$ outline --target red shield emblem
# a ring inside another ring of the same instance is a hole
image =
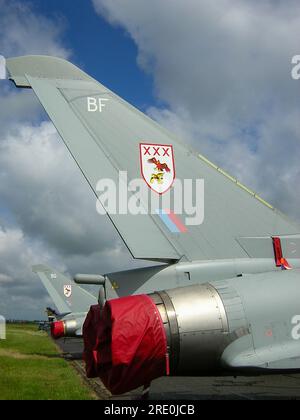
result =
[[[142,176],[147,184],[151,189],[159,194],[165,194],[171,187],[175,179],[175,169],[173,147],[172,145],[166,145],[142,143],[140,145],[140,156]]]

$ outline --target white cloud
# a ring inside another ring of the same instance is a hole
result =
[[[23,2],[16,0],[0,0],[0,54],[6,57],[11,57],[30,54],[53,55],[64,58],[68,58],[72,52],[63,46],[60,40],[61,35],[64,29],[64,24],[62,20],[53,21],[35,12],[33,8],[32,4]],[[16,123],[28,120],[35,122],[41,116],[41,108],[36,98],[31,92],[12,90],[8,81],[6,82],[1,81],[0,88],[0,137],[3,132],[13,128]]]
[[[109,252],[114,249],[117,236],[112,233],[110,222],[96,213],[96,199],[81,174],[59,137],[51,122],[45,122],[36,127],[22,125],[11,135],[7,135],[0,144],[0,196],[9,210],[15,217],[24,234],[34,238],[39,238],[50,247],[67,257],[73,255],[88,256],[96,251]]]
[[[31,272],[31,265],[39,263],[47,263],[64,272],[73,274],[77,272],[107,272],[119,269],[129,263],[130,257],[109,221],[96,213],[96,200],[90,190],[52,125],[41,111],[41,107],[31,91],[18,91],[10,86],[7,80],[0,85],[0,314],[12,318],[39,318],[43,316],[44,308],[50,304],[49,298],[36,275]],[[51,20],[35,12],[31,4],[13,0],[0,0],[0,53],[7,57],[29,54],[48,54],[68,58],[70,53],[61,42],[60,37],[63,31],[63,23],[59,20]]]
[[[0,313],[13,318],[32,317],[42,317],[42,309],[49,301],[40,284],[31,271],[31,263],[33,263],[43,256],[46,261],[50,261],[49,256],[41,246],[34,246],[23,234],[22,230],[16,227],[6,230],[0,228]]]
[[[32,273],[32,265],[42,263],[47,264],[68,274],[71,269],[73,274],[79,271],[83,271],[92,272],[93,269],[98,270],[101,263],[109,270],[113,266],[120,267],[124,258],[122,251],[110,250],[99,251],[88,255],[74,255],[62,256],[46,242],[40,240],[34,235],[25,234],[21,228],[15,227],[4,229],[0,229],[0,314],[7,318],[26,319],[41,319],[44,314],[44,310],[48,305],[53,307],[53,303],[44,289],[39,279],[36,274]],[[120,259],[117,262],[113,257]],[[85,242],[87,245],[87,238]]]
[[[0,0],[0,53],[6,57],[30,54],[46,54],[53,55],[65,58],[71,54],[62,44],[60,40],[64,25],[61,19],[54,21],[35,12],[33,8],[32,4],[14,0]]]
[[[48,250],[40,243],[34,248],[32,240],[20,224],[27,209],[21,201],[14,213],[13,207],[22,188],[22,179],[13,179],[13,173],[18,168],[24,167],[24,162],[17,159],[17,155],[11,159],[4,152],[7,136],[11,139],[10,151],[14,156],[14,149],[17,153],[23,145],[17,142],[24,140],[18,134],[27,119],[36,125],[42,115],[37,101],[32,93],[28,91],[17,91],[12,89],[9,81],[1,81],[0,90],[0,143],[2,163],[0,169],[0,213],[1,217],[0,244],[0,314],[9,317],[41,317],[43,313],[42,309],[47,300],[47,296],[37,279],[32,275],[31,266],[35,259],[46,262],[51,260]],[[53,54],[66,57],[70,54],[59,41],[60,34],[63,29],[61,22],[54,22],[33,12],[31,5],[13,0],[0,0],[0,53],[7,57],[29,54]],[[14,199],[10,202],[9,191]],[[32,161],[31,168],[37,163]],[[37,130],[32,126],[32,131]]]
[[[154,0],[150,2],[143,0],[93,0],[96,10],[112,24],[123,26],[138,46],[138,63],[142,69],[152,75],[158,100],[167,106],[149,109],[150,115],[191,143],[200,151],[251,186],[293,217],[299,218],[299,182],[300,126],[299,84],[291,76],[291,58],[299,52],[300,26],[300,3],[295,0],[286,0],[255,2],[251,0],[219,0],[215,2],[208,0]]]
[[[103,273],[122,269],[129,264],[130,257],[109,220],[96,212],[96,200],[53,126],[50,122],[43,122],[36,126],[22,124],[14,128],[13,134],[7,134],[0,142],[0,199],[2,209],[13,218],[12,227],[0,230],[0,287],[0,313],[11,317],[18,316],[41,317],[47,300],[47,295],[41,287],[37,276],[31,273],[31,266],[40,263],[48,264],[64,272],[75,274],[76,272]],[[17,308],[14,300],[23,298],[22,310]],[[14,280],[1,283],[1,277]]]
[[[2,285],[6,283],[11,283],[13,282],[13,278],[10,277],[10,276],[2,274],[0,274],[0,286],[2,283]]]

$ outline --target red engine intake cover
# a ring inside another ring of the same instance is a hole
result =
[[[53,322],[51,325],[51,336],[56,340],[65,336],[65,326],[63,321],[56,321],[58,322]]]
[[[83,326],[84,352],[83,357],[85,361],[86,367],[86,373],[88,378],[94,378],[98,377],[97,365],[96,360],[97,362],[97,350],[95,350],[97,347],[97,336],[100,325],[101,310],[99,305],[95,305],[90,308]]]
[[[146,295],[128,297],[112,300],[107,302],[101,314],[99,307],[92,307],[88,315],[83,328],[83,332],[85,344],[85,351],[84,356],[86,363],[88,377],[94,377],[99,376],[105,385],[113,394],[118,395],[148,384],[153,380],[166,374],[167,364],[167,341],[161,317],[155,303]]]

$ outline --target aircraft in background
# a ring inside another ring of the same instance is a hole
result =
[[[98,301],[96,297],[86,291],[76,284],[75,284],[73,280],[54,270],[44,265],[38,265],[33,267],[33,271],[38,275],[54,303],[58,311],[59,312],[53,311],[53,315],[55,316],[55,320],[50,323],[51,330],[51,334],[54,339],[58,339],[64,337],[81,337],[83,324],[90,306],[96,305]]]
[[[173,135],[72,64],[62,59],[42,56],[29,56],[2,60],[6,75],[18,88],[32,88],[56,127],[61,137],[101,204],[105,207],[105,201],[97,187],[99,180],[107,178],[118,184],[120,173],[126,171],[129,180],[141,179],[147,187],[141,193],[140,204],[145,210],[148,196],[154,200],[170,191],[175,194],[175,178],[180,181],[203,179],[205,184],[205,209],[204,220],[195,224],[189,223],[190,213],[184,207],[180,215],[164,205],[163,200],[157,200],[156,212],[136,214],[116,212],[108,208],[107,213],[134,259],[153,261],[162,265],[99,276],[100,295],[105,296],[99,317],[91,309],[85,322],[87,372],[89,376],[99,375],[110,390],[116,394],[128,391],[163,375],[242,374],[294,370],[300,370],[300,344],[293,334],[294,321],[300,310],[300,227],[288,219],[271,205],[202,155],[191,150]],[[45,281],[54,271],[37,270]],[[63,312],[72,312],[65,302],[59,310]],[[87,310],[88,302],[82,304],[82,314]],[[129,198],[134,197],[134,191],[128,191]],[[71,282],[63,278],[60,285]],[[87,279],[78,277],[79,283]]]

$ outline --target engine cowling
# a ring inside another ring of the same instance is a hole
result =
[[[159,376],[168,375],[185,376],[240,372],[261,373],[263,369],[297,367],[298,350],[292,333],[295,314],[299,313],[300,290],[299,285],[300,269],[244,275],[229,279],[152,293],[148,295],[132,296],[108,301],[102,309],[90,313],[84,327],[88,371],[91,375],[99,376],[112,393],[121,394],[148,383]],[[297,348],[296,353],[285,350]]]
[[[218,369],[221,355],[225,347],[228,328],[227,320],[224,306],[218,292],[210,284],[173,289],[148,295],[132,296],[108,301],[99,316],[95,317],[95,306],[91,311],[86,320],[83,330],[85,342],[85,355],[88,377],[94,377],[99,376],[110,391],[117,395],[146,384],[163,375],[198,375],[204,371]]]
[[[219,361],[227,342],[228,322],[224,305],[216,289],[208,284],[173,289],[155,293],[150,296],[158,309],[163,323],[167,341],[168,351],[170,362],[170,375],[198,375],[203,372],[220,369]]]

